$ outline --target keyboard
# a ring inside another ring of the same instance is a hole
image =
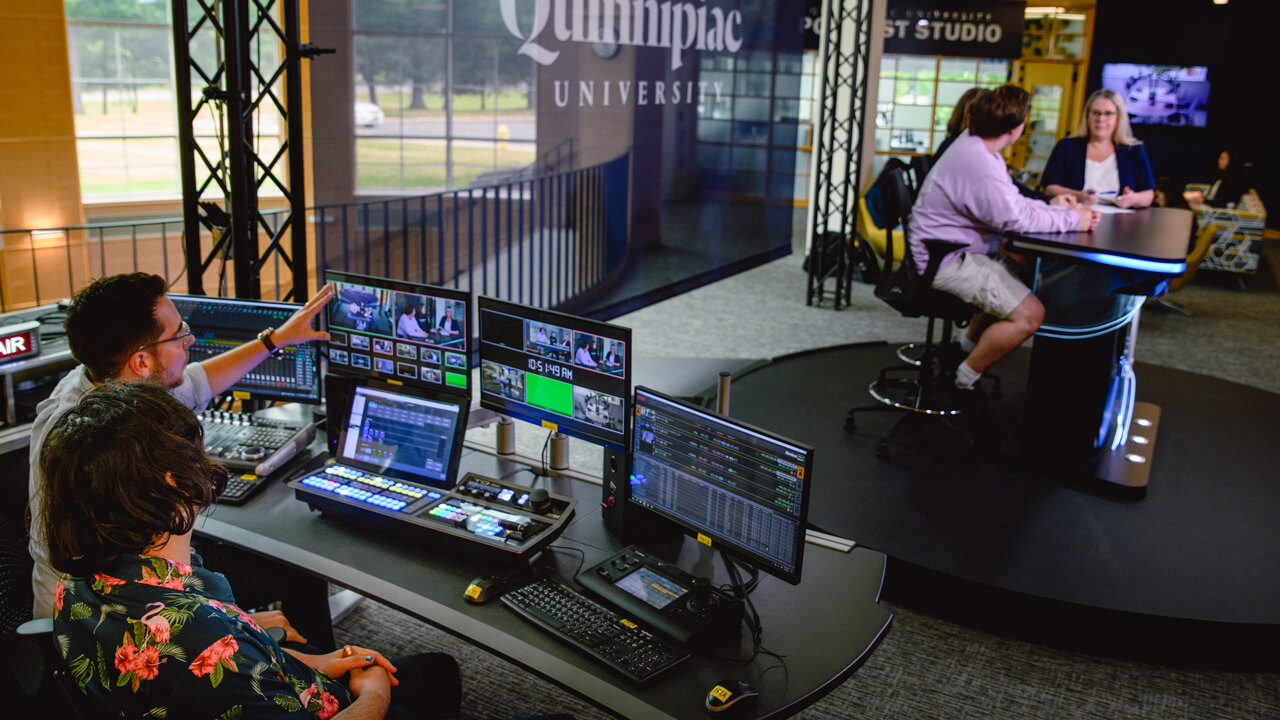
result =
[[[249,474],[243,475],[232,473],[229,476],[227,485],[223,493],[216,500],[219,504],[230,505],[242,505],[266,485],[267,481],[265,477]]]
[[[688,659],[689,654],[674,644],[641,627],[607,607],[581,594],[558,577],[548,577],[506,592],[501,598],[503,603],[529,621],[594,658],[637,683],[643,683]]]

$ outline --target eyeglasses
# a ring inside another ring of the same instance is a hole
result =
[[[1095,118],[1101,118],[1114,117],[1118,115],[1117,111],[1107,111],[1089,110],[1089,116]]]
[[[178,333],[170,337],[139,346],[135,352],[143,350],[151,347],[170,342],[184,340],[194,335],[186,321],[181,323]]]

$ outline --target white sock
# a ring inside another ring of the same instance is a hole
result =
[[[959,343],[961,349],[967,353],[971,352],[975,346],[975,344],[969,337],[967,332],[960,334]]]
[[[981,376],[981,373],[974,370],[964,361],[957,367],[955,383],[956,387],[960,389],[972,389],[977,381]]]

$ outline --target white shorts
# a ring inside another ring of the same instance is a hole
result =
[[[932,284],[934,288],[956,296],[998,318],[1004,319],[1031,293],[1030,289],[998,261],[986,255],[965,252],[959,259],[939,269]]]

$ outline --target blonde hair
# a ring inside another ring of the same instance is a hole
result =
[[[1087,98],[1079,125],[1073,135],[1087,140],[1091,137],[1088,122],[1088,114],[1094,103],[1099,99],[1108,99],[1115,105],[1117,112],[1117,120],[1111,139],[1113,144],[1131,146],[1141,144],[1140,140],[1133,136],[1125,105],[1120,95],[1109,89],[1104,88],[1095,91]]]

